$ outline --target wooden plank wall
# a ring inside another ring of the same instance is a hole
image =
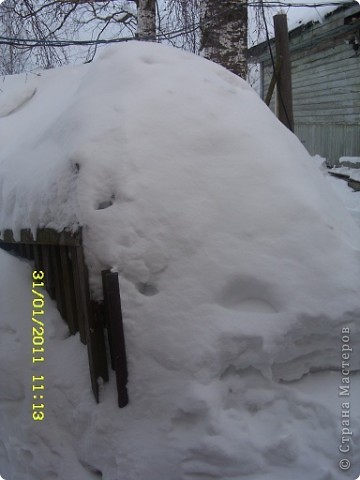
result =
[[[294,106],[295,132],[299,138],[311,154],[319,154],[327,158],[330,165],[336,165],[340,156],[360,156],[360,50],[355,50],[350,42],[356,33],[360,31],[360,21],[358,17],[352,22],[346,18],[360,11],[360,6],[347,10],[342,10],[327,18],[323,24],[315,24],[291,38],[292,81]],[[272,67],[268,59],[263,65],[263,77],[264,91],[266,95],[272,72]],[[270,106],[272,110],[276,110],[275,100],[273,99]]]
[[[99,377],[108,382],[109,376],[104,331],[105,327],[112,332],[110,346],[110,355],[116,372],[119,407],[124,407],[128,402],[126,386],[127,380],[127,369],[124,337],[118,279],[118,274],[107,270],[104,276],[104,296],[105,302],[92,302],[90,296],[88,273],[84,257],[81,235],[81,231],[75,234],[64,232],[59,233],[48,229],[38,230],[35,240],[30,230],[21,230],[19,239],[15,239],[12,231],[6,230],[1,236],[0,247],[33,261],[35,270],[43,270],[45,274],[45,286],[51,298],[55,300],[59,311],[69,328],[71,335],[79,332],[81,342],[87,346],[91,384],[95,399],[99,403]],[[106,308],[106,316],[104,312],[104,303]]]

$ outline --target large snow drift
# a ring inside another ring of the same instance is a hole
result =
[[[52,377],[47,419],[54,428],[42,427],[41,432],[29,436],[27,448],[32,452],[28,477],[23,476],[24,457],[15,455],[17,440],[6,446],[5,434],[17,435],[10,425],[3,427],[3,459],[15,479],[71,478],[60,458],[63,454],[55,439],[54,429],[71,436],[81,462],[102,473],[104,480],[117,480],[285,478],[322,480],[342,477],[336,465],[338,427],[332,411],[280,381],[294,381],[311,372],[341,368],[341,327],[350,328],[353,349],[359,344],[360,231],[295,136],[283,127],[246,83],[224,69],[196,56],[163,46],[136,42],[107,49],[94,64],[51,71],[36,76],[5,78],[0,92],[0,229],[48,226],[56,229],[84,227],[84,238],[94,299],[100,296],[100,270],[110,267],[119,271],[130,369],[130,405],[121,412],[111,407],[113,388],[105,385],[101,404],[92,406],[90,392],[76,378],[85,376],[79,366],[62,378],[50,359],[48,376]],[[9,398],[18,401],[23,417],[30,397],[24,386],[30,367],[26,364],[23,378],[14,355],[1,354],[0,386],[4,389],[7,371],[12,370],[14,386]],[[77,358],[80,345],[62,337],[57,313],[49,308],[49,358],[53,350],[63,358]],[[18,335],[23,317],[11,327],[3,316],[0,320],[9,337]],[[59,455],[48,454],[47,478],[44,473],[45,454],[38,456],[48,442]],[[15,260],[0,252],[5,269],[15,269]],[[73,473],[72,479],[98,478],[91,473]],[[360,368],[360,355],[352,355],[352,369]],[[334,373],[321,376],[325,390]],[[69,391],[59,399],[54,392]],[[3,412],[15,408],[3,403]],[[352,463],[360,466],[358,452]],[[25,422],[27,430],[39,427]],[[337,386],[332,393],[337,401]]]

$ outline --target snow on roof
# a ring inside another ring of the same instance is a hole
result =
[[[323,23],[323,22],[329,14],[343,7],[342,2],[344,5],[348,5],[351,3],[347,0],[335,2],[331,2],[327,3],[321,0],[310,2],[306,0],[295,1],[289,3],[296,3],[297,5],[304,4],[304,7],[297,6],[289,8],[288,17],[288,27],[289,31],[294,29],[301,25],[306,25],[307,23],[314,22],[314,23],[318,22]],[[309,7],[309,5],[314,5],[313,7]],[[317,6],[317,4],[322,4]]]
[[[344,8],[344,6],[356,6],[356,3],[351,4],[348,0],[332,2],[327,3],[322,0],[318,0],[310,2],[307,0],[290,0],[287,7],[281,6],[276,6],[265,9],[265,15],[268,32],[270,38],[274,38],[273,16],[277,14],[287,14],[288,31],[290,32],[300,27],[317,23],[323,23],[329,15],[340,9]],[[267,41],[264,25],[260,25],[258,17],[252,9],[249,14],[249,48]],[[263,18],[261,17],[260,24],[263,23]]]
[[[104,434],[112,438],[110,449],[96,445],[97,456],[86,455],[108,479],[117,477],[117,464],[129,479],[198,478],[243,478],[257,471],[260,479],[279,467],[299,472],[320,479],[322,465],[333,458],[333,440],[337,441],[337,426],[316,419],[317,406],[299,430],[291,417],[297,397],[273,381],[296,380],[312,370],[339,368],[339,344],[342,325],[351,328],[353,347],[359,343],[360,230],[334,194],[302,145],[278,120],[244,81],[205,59],[161,45],[136,42],[108,48],[94,64],[44,72],[39,75],[4,78],[0,94],[0,230],[47,227],[58,229],[84,227],[84,240],[94,298],[100,295],[100,270],[110,267],[119,271],[130,373],[130,405],[122,416],[113,412],[107,401],[97,423],[90,427],[93,443]],[[255,432],[236,409],[247,400],[270,421],[271,431]],[[273,420],[281,396],[285,405],[279,409],[296,428],[291,434]],[[278,433],[283,458],[269,448]],[[164,435],[164,442],[148,443],[153,434]],[[6,269],[14,264],[0,252]],[[310,433],[315,428],[323,435],[321,441]],[[360,368],[360,358],[354,356],[352,368]],[[122,442],[117,436],[125,429],[128,440]],[[69,410],[61,409],[66,424]],[[80,439],[82,433],[75,429],[71,434]],[[106,458],[111,449],[116,460]],[[149,414],[154,420],[147,429]],[[324,417],[333,417],[325,408]],[[58,318],[50,314],[50,324]],[[149,455],[140,446],[146,444]],[[56,408],[64,401],[61,395]]]

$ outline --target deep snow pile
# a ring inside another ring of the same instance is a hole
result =
[[[154,44],[133,43],[107,49],[94,64],[51,71],[32,77],[6,78],[0,89],[0,229],[45,226],[59,229],[84,225],[84,238],[94,298],[100,296],[99,271],[110,266],[120,273],[130,375],[130,405],[120,412],[114,405],[113,385],[104,385],[100,406],[93,405],[87,377],[85,352],[76,338],[67,338],[59,316],[47,300],[47,419],[42,425],[32,424],[28,410],[31,401],[29,352],[19,346],[27,343],[31,326],[25,326],[30,304],[30,266],[0,251],[3,287],[1,291],[0,412],[0,467],[12,480],[85,479],[124,480],[231,479],[296,479],[329,480],[344,476],[337,467],[340,420],[338,390],[340,361],[341,327],[350,328],[352,348],[359,347],[360,230],[330,189],[325,179],[295,136],[285,129],[246,83],[220,67],[187,53]],[[360,470],[359,442],[360,420],[354,404],[352,414],[354,431],[352,459],[354,471]],[[25,299],[20,305],[12,292],[15,282]],[[360,356],[352,355],[352,369],[360,368]],[[311,386],[314,378],[321,391]]]
[[[359,227],[360,227],[360,192],[355,190],[348,185],[347,178],[349,178],[360,181],[360,168],[339,167],[329,170],[326,165],[326,159],[316,154],[313,159],[318,166],[328,182],[336,194]],[[351,164],[357,163],[357,157],[341,157],[338,161],[345,161]],[[341,173],[347,177],[341,179],[333,176],[330,172]]]

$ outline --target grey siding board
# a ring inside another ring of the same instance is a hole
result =
[[[323,70],[317,72],[310,69],[303,70],[301,75],[298,75],[297,72],[292,70],[293,84],[294,87],[306,87],[310,86],[313,88],[321,86],[324,84],[329,88],[339,88],[342,90],[353,90],[359,87],[359,80],[357,77],[357,73],[359,73],[360,65],[360,61],[358,65],[354,65],[347,63],[344,64],[343,68],[334,69],[330,70],[325,64],[322,69]]]
[[[308,51],[308,55],[305,55],[303,51],[297,52],[292,52],[292,59],[296,59],[301,65],[308,66],[312,68],[319,66],[322,66],[329,63],[333,65],[340,61],[344,60],[345,61],[352,58],[358,58],[355,54],[354,50],[349,45],[344,42],[347,41],[343,39],[338,45],[334,46],[329,46],[324,50],[319,52],[317,51]]]
[[[358,125],[342,125],[336,124],[332,125],[326,124],[315,124],[297,123],[295,126],[295,132],[300,140],[312,155],[319,154],[327,159],[332,166],[331,158],[337,159],[342,156],[353,156],[355,152],[360,152],[360,130]]]
[[[344,72],[344,67],[348,70],[355,70],[359,68],[360,62],[360,57],[355,57],[349,52],[341,52],[341,55],[339,55],[337,60],[331,58],[325,59],[321,62],[320,61],[315,64],[315,62],[309,62],[307,63],[301,62],[301,59],[296,59],[296,62],[293,57],[292,71],[297,79],[304,79],[308,78],[308,72],[310,71],[318,76],[324,76],[324,69],[326,69],[326,73],[335,74],[338,72]]]

